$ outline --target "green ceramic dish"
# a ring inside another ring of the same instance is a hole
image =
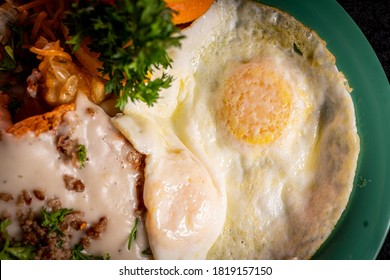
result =
[[[306,25],[317,32],[327,43],[329,50],[334,54],[338,68],[344,73],[353,89],[352,95],[355,105],[357,117],[358,130],[361,140],[361,150],[354,188],[347,208],[330,237],[312,259],[375,259],[378,254],[390,225],[390,164],[390,86],[382,67],[372,48],[363,34],[354,22],[339,4],[334,0],[311,1],[307,0],[260,0],[259,2],[273,6],[287,12]]]

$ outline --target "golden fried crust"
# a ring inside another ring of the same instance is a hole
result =
[[[54,129],[60,124],[65,113],[75,110],[75,103],[70,103],[68,104],[60,105],[50,112],[39,115],[34,116],[23,120],[15,124],[6,130],[6,132],[12,134],[17,137],[19,137],[31,131],[37,135]]]

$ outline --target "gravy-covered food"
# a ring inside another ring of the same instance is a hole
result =
[[[98,106],[89,101],[80,91],[76,101],[66,112],[57,112],[59,121],[47,124],[50,130],[38,133],[37,127],[44,121],[51,122],[55,117],[50,116],[35,120],[35,127],[26,127],[27,119],[9,128],[7,132],[2,134],[0,152],[2,156],[1,166],[1,195],[9,198],[1,201],[3,216],[15,221],[19,220],[23,225],[19,228],[16,222],[9,225],[8,232],[12,236],[22,229],[23,234],[30,236],[35,245],[42,246],[41,258],[57,258],[57,248],[64,252],[75,242],[79,243],[92,254],[104,255],[109,252],[112,258],[140,258],[148,245],[143,233],[142,224],[138,229],[140,234],[131,250],[127,249],[128,236],[137,218],[137,208],[142,207],[137,199],[137,192],[143,184],[143,176],[142,172],[143,158],[121,134],[113,127],[107,114]],[[33,220],[32,215],[39,215],[43,210],[52,213],[64,208],[69,209],[69,215],[64,216],[64,220],[77,213],[79,218],[66,225],[59,224],[59,233],[53,222],[49,230],[57,238],[36,236],[40,232],[35,232],[40,220]],[[17,128],[22,126],[27,129],[35,128],[20,135]],[[67,257],[71,256],[70,251],[60,253]],[[100,223],[98,232],[93,227],[96,223]],[[62,226],[69,227],[64,229],[67,234],[62,234]],[[62,246],[56,246],[61,242]]]
[[[67,1],[48,7],[36,0],[25,3],[8,2],[0,8],[14,27],[6,30],[15,33],[19,25],[32,30],[22,41],[26,46],[12,45],[15,56],[26,61],[6,64],[5,55],[2,60],[0,107],[0,180],[1,258],[44,259],[310,259],[329,236],[347,205],[352,189],[360,149],[353,104],[347,80],[335,65],[335,59],[319,36],[285,12],[250,0],[226,0],[214,2],[205,14],[191,23],[170,30],[163,60],[153,56],[160,52],[149,44],[151,53],[137,47],[141,33],[125,40],[118,34],[116,38],[124,40],[116,52],[112,50],[119,41],[98,39],[91,33],[78,43],[77,39],[85,30],[75,29],[65,15],[74,7]],[[89,12],[85,5],[90,5],[100,13],[116,11],[123,1],[77,1],[80,13]],[[154,24],[149,24],[149,36],[156,35]],[[113,52],[112,59],[102,51],[105,46]],[[112,19],[96,29],[117,24]],[[57,27],[47,28],[48,20],[59,23]],[[4,54],[12,44],[3,40]],[[77,13],[70,19],[80,20]]]

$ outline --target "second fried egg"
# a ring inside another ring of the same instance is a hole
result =
[[[173,137],[175,143],[195,157],[202,170],[208,174],[210,196],[202,196],[209,201],[219,201],[219,207],[212,209],[213,213],[226,210],[218,219],[219,223],[214,219],[208,228],[201,228],[204,240],[213,240],[200,248],[192,247],[193,255],[181,255],[187,258],[198,256],[221,259],[237,259],[310,258],[329,235],[346,206],[352,187],[359,149],[359,139],[356,129],[353,103],[344,77],[336,68],[334,59],[318,35],[288,15],[276,9],[250,1],[237,1],[229,0],[216,2],[206,14],[183,32],[186,38],[181,49],[171,53],[174,63],[170,73],[175,77],[174,85],[165,91],[156,107],[149,108],[128,103],[124,116],[113,121],[136,146],[142,144],[160,163],[169,158],[147,147],[153,147],[155,142],[142,139],[158,139],[164,143]],[[147,125],[142,129],[128,121],[125,125],[124,119],[138,120],[140,113],[159,125]],[[169,177],[182,176],[182,164],[178,161],[178,168],[172,168]],[[158,235],[153,236],[156,252],[162,247]],[[150,172],[166,183],[167,174]],[[144,193],[145,205],[150,198],[149,193]],[[154,201],[150,206],[159,204]],[[162,137],[153,137],[156,133]],[[168,258],[175,258],[167,253]]]

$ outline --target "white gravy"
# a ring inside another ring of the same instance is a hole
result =
[[[0,199],[0,212],[6,210],[11,216],[12,224],[7,228],[11,235],[20,235],[20,230],[17,225],[16,214],[17,208],[16,197],[24,190],[29,191],[33,199],[30,207],[39,211],[45,206],[48,199],[55,197],[61,198],[62,207],[81,211],[85,214],[84,219],[91,224],[98,222],[99,218],[105,216],[108,220],[107,228],[99,240],[92,241],[88,253],[101,255],[109,253],[112,259],[143,259],[148,257],[140,253],[149,246],[144,228],[142,223],[138,223],[136,240],[132,242],[131,250],[127,249],[129,235],[135,223],[135,216],[134,211],[137,205],[135,185],[139,173],[127,159],[127,155],[135,150],[112,125],[110,119],[100,107],[92,103],[83,94],[79,94],[76,103],[76,110],[65,114],[64,121],[56,131],[50,131],[36,136],[32,131],[18,138],[4,132],[0,144],[0,192],[11,194],[15,199],[7,202]],[[79,144],[85,145],[88,159],[84,168],[78,168],[71,163],[63,160],[57,150],[56,139],[58,134],[70,134],[72,139],[78,139]],[[84,192],[77,192],[66,189],[63,177],[66,173],[82,181],[85,186]],[[37,200],[32,193],[37,189],[44,189],[46,201]],[[87,113],[87,108],[92,108],[94,114]],[[79,237],[74,236],[75,243]]]

